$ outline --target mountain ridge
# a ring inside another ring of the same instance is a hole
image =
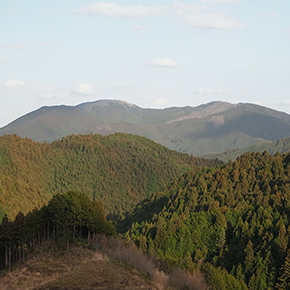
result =
[[[27,137],[40,142],[50,142],[72,134],[97,134],[106,135],[118,132],[133,134],[143,136],[169,148],[169,149],[199,156],[206,154],[221,153],[233,149],[241,149],[263,141],[273,141],[290,136],[290,115],[269,108],[247,103],[232,104],[227,102],[215,101],[195,107],[171,107],[163,109],[142,108],[124,101],[112,100],[99,100],[91,102],[87,102],[74,106],[44,106],[17,119],[0,129],[0,135],[16,134],[23,138]]]

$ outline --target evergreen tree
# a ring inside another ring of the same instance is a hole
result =
[[[275,289],[284,290],[290,289],[290,250],[288,250],[287,253],[284,263],[281,268],[280,273],[277,284],[276,283]]]

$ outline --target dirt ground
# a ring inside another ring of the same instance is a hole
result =
[[[83,290],[108,289],[112,290],[123,289],[137,290],[146,289],[154,289],[137,271],[118,262],[113,262],[102,253],[79,247],[72,247],[68,253],[59,251],[48,248],[39,250],[24,263],[15,268],[12,272],[0,277],[0,290]]]

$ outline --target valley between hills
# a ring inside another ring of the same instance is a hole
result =
[[[219,102],[210,103],[196,108],[171,108],[164,110],[145,110],[127,103],[112,101],[100,101],[72,107],[43,108],[19,119],[0,130],[0,237],[0,289],[66,290],[70,289],[211,289],[215,290],[290,289],[290,167],[289,139],[290,133],[290,115],[250,104],[235,105]],[[92,127],[97,121],[102,132],[87,132],[83,122],[90,120]],[[65,136],[56,137],[51,123],[54,118],[55,124]],[[20,129],[27,128],[23,132],[26,136],[17,136]],[[29,132],[37,133],[38,137],[28,136]],[[67,133],[68,123],[73,132]],[[82,123],[79,131],[74,131]]]

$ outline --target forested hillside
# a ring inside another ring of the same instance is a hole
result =
[[[59,247],[68,249],[71,241],[76,239],[81,239],[94,240],[95,234],[115,235],[116,231],[112,224],[106,220],[102,206],[99,202],[90,200],[85,194],[73,192],[69,192],[64,194],[58,194],[53,197],[48,204],[37,210],[32,211],[25,215],[21,212],[18,213],[14,221],[10,221],[6,214],[0,225],[0,270],[5,269],[11,270],[13,264],[24,261],[29,251],[35,249],[36,246],[41,244],[45,240],[51,240],[56,243]]]
[[[188,170],[195,167],[216,163],[215,161],[205,160],[172,151],[143,137],[119,133],[107,136],[95,135],[72,135],[52,143],[42,143],[34,142],[27,138],[23,139],[15,135],[7,135],[0,137],[0,219],[6,212],[11,219],[20,211],[25,214],[35,208],[39,208],[48,202],[54,194],[72,191],[85,192],[91,199],[102,201],[107,215],[119,215],[153,192]]]
[[[230,162],[218,168],[205,168],[201,170],[194,170],[185,174],[179,179],[139,204],[131,214],[119,225],[119,230],[123,231],[126,238],[133,241],[146,252],[158,254],[167,265],[177,264],[191,270],[199,268],[206,274],[207,281],[212,285],[212,289],[289,289],[290,285],[289,271],[290,267],[290,246],[289,242],[290,232],[290,154],[279,154],[273,155],[265,153],[247,153],[238,158],[235,162]]]
[[[69,192],[64,194],[57,194],[41,209],[32,211],[25,215],[20,211],[13,222],[5,215],[0,226],[0,288],[8,290],[39,289],[45,290],[68,289],[124,289],[139,290],[146,289],[205,290],[209,289],[203,274],[199,270],[192,274],[179,268],[166,272],[159,268],[158,257],[150,256],[144,253],[131,242],[126,242],[116,235],[115,227],[106,220],[101,203],[96,201],[92,201],[85,194],[74,192]]]

